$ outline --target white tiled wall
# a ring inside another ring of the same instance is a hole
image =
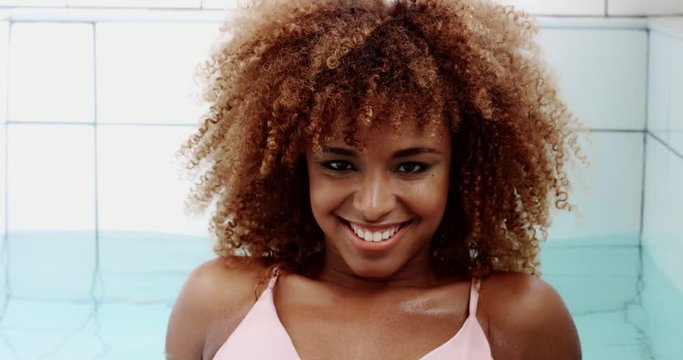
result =
[[[680,154],[683,154],[683,67],[679,65],[683,63],[683,32],[679,35],[657,31],[653,31],[651,35],[652,40],[650,45],[651,61],[651,76],[649,86],[651,94],[649,108],[648,130],[655,136]],[[683,19],[680,23],[683,30]]]
[[[570,107],[591,129],[618,129],[643,130],[645,126],[647,79],[647,34],[646,30],[628,29],[543,29],[539,38],[550,63],[557,73],[561,91]]]
[[[52,7],[61,6],[66,6],[68,0],[1,0],[0,5],[5,6],[48,6]]]
[[[199,101],[194,99],[201,89],[193,83],[193,69],[208,57],[208,51],[213,40],[218,32],[218,24],[180,24],[168,23],[158,24],[120,23],[101,23],[96,26],[97,36],[98,123],[125,123],[196,124],[202,111]]]
[[[647,144],[647,155],[645,211],[643,234],[643,245],[650,256],[654,258],[656,264],[677,288],[683,294],[683,263],[679,260],[683,254],[683,196],[683,159],[657,140],[649,138]]]
[[[244,0],[202,0],[202,8],[225,9],[234,9],[245,4],[248,1]]]
[[[10,121],[35,121],[94,122],[94,113],[93,89],[94,83],[93,58],[93,33],[91,24],[19,23],[13,23],[11,31],[9,87],[9,113],[8,117]]]
[[[67,6],[108,7],[128,7],[171,8],[199,8],[201,5],[201,0],[67,0]]]
[[[14,231],[50,231],[95,230],[95,175],[93,127],[86,125],[37,125],[9,124],[8,129],[8,160],[7,169],[9,193],[8,198],[8,228],[10,233]]]
[[[99,229],[103,231],[124,230],[147,232],[162,232],[170,234],[186,234],[204,236],[208,235],[208,221],[207,217],[195,218],[188,217],[183,211],[184,196],[191,184],[180,180],[182,167],[174,155],[182,142],[195,130],[191,126],[115,126],[101,125],[97,129],[98,145],[98,183]]]
[[[606,0],[576,0],[572,1],[560,0],[493,0],[496,2],[505,5],[512,5],[519,9],[533,14],[542,15],[563,15],[586,16],[605,16],[605,4]]]
[[[217,9],[229,9],[236,8],[249,0],[0,0],[0,6],[15,7],[89,7],[116,8],[167,8],[190,9],[194,8]]]
[[[576,212],[554,211],[553,218],[553,225],[550,231],[550,236],[554,243],[569,242],[573,245],[618,246],[638,246],[640,226],[640,211],[643,163],[643,133],[593,132],[587,141],[582,142],[583,149],[590,160],[590,165],[586,168],[575,166],[572,172],[574,190],[571,195],[573,197],[572,202],[577,204]],[[615,176],[618,169],[619,177]]]
[[[8,22],[0,22],[0,235],[5,232],[5,195],[5,145],[6,113],[7,109],[6,105],[7,93],[7,74],[9,25]],[[2,260],[0,257],[0,264],[2,264]],[[2,253],[0,249],[0,254]]]
[[[11,250],[8,270],[10,289],[13,296],[25,298],[72,299],[87,299],[93,275],[95,259],[95,205],[93,127],[88,125],[71,125],[67,126],[10,124],[8,128],[8,206],[8,245]],[[64,231],[72,235],[67,237],[61,235]]]
[[[647,130],[665,142],[669,141],[669,131],[670,108],[671,100],[670,96],[671,80],[672,82],[671,71],[673,66],[672,59],[672,36],[655,31],[650,33],[650,41],[649,50],[650,54],[649,71],[649,93]]]
[[[8,58],[9,42],[8,44],[9,36],[9,22],[0,22],[0,125],[6,121],[7,101],[7,70]]]
[[[621,16],[648,15],[679,14],[683,14],[683,2],[679,0],[608,0],[608,12],[610,15]]]
[[[662,102],[652,99],[651,106],[666,106],[655,113],[660,117],[654,119],[655,130],[648,138],[647,149],[648,153],[646,174],[646,199],[644,211],[643,244],[678,289],[683,293],[683,268],[678,260],[683,254],[683,186],[683,148],[679,142],[683,121],[683,112],[679,103],[683,100],[683,72],[677,64],[683,63],[683,38],[670,36],[654,32],[651,47],[654,61],[663,61],[656,56],[670,56],[670,62],[660,75],[651,79],[650,88],[670,101]],[[664,81],[668,73],[670,81]]]
[[[683,154],[683,65],[683,33],[681,36],[673,40],[671,57],[672,61],[671,74],[670,92],[669,96],[670,100],[669,128],[669,139],[668,144],[676,151],[680,154]]]
[[[5,161],[6,137],[6,106],[7,74],[9,26],[9,22],[0,22],[0,284],[0,308],[5,308],[5,304],[7,291],[5,282],[6,276],[6,268],[7,260],[6,253],[7,249],[5,241],[6,225],[5,217],[6,215],[6,195],[5,191],[6,171]],[[4,316],[1,312],[0,316]]]

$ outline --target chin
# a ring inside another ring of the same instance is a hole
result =
[[[362,264],[355,264],[350,266],[351,271],[357,276],[363,278],[371,279],[375,279],[379,280],[388,278],[395,274],[399,269],[398,267],[384,265],[386,264],[374,263],[371,259]]]

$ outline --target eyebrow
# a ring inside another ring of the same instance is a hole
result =
[[[400,150],[395,152],[392,156],[392,158],[398,158],[405,157],[427,153],[440,154],[442,153],[433,148],[425,147],[414,147]],[[344,148],[336,147],[323,147],[323,153],[327,153],[345,156],[353,157],[357,157],[356,151]]]

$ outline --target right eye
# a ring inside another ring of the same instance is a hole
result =
[[[344,172],[353,170],[353,168],[352,164],[346,161],[338,160],[334,160],[332,161],[327,161],[322,163],[322,166],[326,168],[327,169],[338,172]]]

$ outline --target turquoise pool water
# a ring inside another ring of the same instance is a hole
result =
[[[209,240],[200,238],[174,235],[122,232],[111,232],[98,235],[91,233],[11,234],[3,242],[1,279],[5,295],[0,307],[0,359],[162,359],[166,324],[175,296],[189,270],[199,263],[212,257]],[[637,246],[591,246],[587,239],[573,241],[547,242],[542,256],[544,278],[559,290],[573,315],[582,341],[584,359],[680,359],[683,349],[679,327],[683,320],[683,297]]]

